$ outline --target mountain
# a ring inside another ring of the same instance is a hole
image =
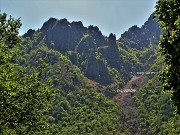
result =
[[[56,95],[52,103],[49,111],[46,115],[46,119],[48,122],[50,127],[45,133],[43,132],[42,134],[59,134],[63,135],[72,134],[110,134],[114,133],[119,134],[125,132],[125,125],[123,124],[124,120],[122,114],[121,107],[104,95],[109,95],[113,92],[109,92],[109,90],[102,86],[86,78],[79,68],[75,65],[65,56],[58,51],[48,48],[48,45],[43,42],[38,43],[38,35],[34,35],[31,39],[27,38],[23,41],[27,43],[22,50],[27,50],[21,53],[21,57],[19,59],[19,64],[32,68],[32,67],[36,69],[39,66],[41,58],[45,58],[46,64],[47,64],[42,75],[42,81],[48,85],[52,86],[52,92]],[[40,134],[42,133],[37,132],[36,134]],[[34,135],[34,132],[30,133]]]
[[[137,25],[135,25],[128,29],[128,31],[124,32],[119,40],[121,42],[123,42],[123,47],[127,49],[128,47],[133,48],[140,50],[144,50],[143,49],[148,47],[150,44],[154,44],[157,45],[158,41],[159,43],[161,31],[160,26],[156,21],[158,19],[153,20],[153,14],[151,14],[151,15],[141,28],[137,27]]]
[[[178,125],[179,119],[173,114],[175,110],[170,99],[169,95],[162,95],[162,89],[161,84],[156,75],[162,69],[163,57],[159,56],[157,45],[160,39],[161,29],[152,14],[140,29],[135,25],[130,28],[117,39],[115,34],[110,33],[108,37],[103,35],[97,26],[90,25],[89,27],[84,27],[82,22],[70,22],[66,19],[61,19],[51,18],[43,24],[41,28],[37,30],[30,29],[23,36],[24,41],[20,53],[18,60],[19,64],[29,66],[36,68],[40,63],[40,59],[43,58],[47,64],[42,75],[43,81],[47,84],[51,85],[56,96],[47,115],[47,119],[50,124],[50,130],[45,134],[108,134],[167,134],[172,130],[175,134],[179,133],[179,128],[175,129]],[[176,127],[160,132],[166,128],[171,121],[175,121]],[[130,92],[122,92],[126,89],[130,90],[135,89],[136,93]],[[166,108],[169,108],[168,112],[166,114]],[[159,128],[153,128],[155,126]]]
[[[48,47],[48,48],[56,50],[60,52],[70,59],[73,64],[79,67],[86,77],[103,85],[110,85],[116,81],[113,81],[123,77],[125,77],[122,79],[127,80],[130,76],[130,72],[135,72],[147,70],[150,66],[148,64],[153,63],[156,56],[156,52],[155,47],[159,40],[160,30],[159,25],[153,19],[152,21],[152,14],[146,23],[140,29],[136,26],[132,27],[122,35],[120,39],[116,40],[115,34],[110,33],[109,37],[104,37],[98,27],[94,26],[84,27],[82,22],[69,22],[65,19],[59,20],[51,17],[48,21],[43,24],[42,28],[36,31],[30,29],[27,33],[24,34],[23,38],[29,37],[31,38],[34,34],[38,34],[38,39],[37,44],[43,41]],[[145,57],[149,57],[148,59]]]

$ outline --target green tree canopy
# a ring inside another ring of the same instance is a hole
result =
[[[161,40],[159,44],[160,51],[165,57],[165,62],[163,70],[161,73],[161,78],[165,90],[172,90],[173,92],[172,99],[177,107],[177,112],[180,113],[180,4],[179,0],[158,0],[157,2],[155,14],[158,18],[158,22],[159,22],[162,28],[162,33]]]
[[[45,121],[43,121],[43,113],[47,108],[49,101],[50,103],[51,96],[49,88],[45,85],[41,83],[40,75],[41,77],[42,68],[37,72],[33,69],[20,66],[16,64],[16,60],[18,53],[18,46],[21,45],[21,40],[18,35],[18,31],[21,25],[20,21],[19,19],[7,18],[7,15],[5,13],[1,14],[0,12],[0,133],[11,134],[28,134],[29,132],[36,131],[35,129],[39,130],[45,127]]]

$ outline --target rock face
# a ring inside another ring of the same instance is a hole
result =
[[[106,65],[102,62],[104,61],[96,59],[92,54],[87,60],[87,63],[85,71],[85,75],[89,77],[89,79],[93,80],[100,83],[101,84],[107,85],[109,83],[106,83],[111,81],[111,77],[109,73],[109,71],[106,67]]]
[[[41,42],[46,44],[49,49],[53,49],[58,51],[70,59],[72,63],[79,67],[84,73],[86,77],[99,83],[103,85],[109,85],[113,83],[115,79],[120,78],[120,75],[125,77],[127,81],[130,77],[130,72],[137,71],[140,69],[143,70],[148,69],[149,65],[148,66],[149,61],[147,61],[149,56],[156,53],[153,51],[149,52],[143,56],[139,55],[143,50],[147,49],[152,42],[154,43],[158,41],[158,37],[160,33],[159,25],[153,20],[151,15],[147,22],[140,28],[136,26],[131,27],[128,31],[123,34],[120,39],[116,40],[116,35],[111,33],[108,37],[103,36],[101,32],[97,26],[90,25],[89,27],[84,27],[81,21],[77,22],[70,22],[66,19],[59,20],[55,18],[51,18],[43,24],[42,28],[36,31],[30,29],[23,37],[30,37],[31,40],[34,36],[38,35],[37,42],[33,44],[35,45]],[[138,51],[133,54],[128,53],[132,52],[134,48]],[[147,63],[147,66],[145,66],[141,63]]]
[[[64,52],[71,50],[74,50],[77,43],[81,38],[85,32],[86,30],[87,29],[83,26],[82,22],[75,22],[69,23],[67,20],[67,19],[58,20],[53,18],[51,18],[46,22],[45,22],[41,29],[42,33],[42,35],[46,37],[45,43],[48,44],[50,44],[52,41],[55,45],[55,48],[58,50],[62,50],[60,51]]]
[[[135,25],[128,29],[128,31],[124,32],[119,40],[120,42],[124,42],[127,43],[128,47],[135,48],[141,50],[144,48],[148,47],[148,45],[152,43],[157,44],[159,42],[160,38],[161,31],[160,26],[156,21],[158,19],[153,20],[153,13],[144,24],[141,28],[137,27],[137,25]]]
[[[116,35],[111,33],[108,38],[109,44],[112,45],[116,45]]]
[[[32,36],[35,32],[35,30],[31,29],[29,29],[23,36],[23,38],[28,37],[32,38]]]

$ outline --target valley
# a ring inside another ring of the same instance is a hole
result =
[[[3,135],[10,134],[26,134],[71,135],[77,134],[88,135],[164,135],[180,134],[180,116],[175,114],[176,109],[171,98],[171,92],[164,92],[159,76],[163,67],[164,57],[158,52],[158,44],[160,40],[161,30],[160,25],[156,22],[157,18],[153,19],[153,13],[141,28],[136,25],[131,27],[118,38],[112,32],[108,36],[104,36],[98,27],[92,25],[85,27],[81,21],[75,21],[69,22],[65,17],[64,19],[50,18],[37,30],[29,29],[23,36],[18,36],[17,28],[21,26],[19,20],[10,20],[6,22],[13,22],[10,26],[3,24],[5,28],[2,33],[0,42],[2,47],[0,48],[1,54],[1,86],[4,91],[1,92],[4,97],[0,104],[3,109],[1,109],[0,124],[0,131]],[[2,21],[6,21],[6,14],[0,16]]]

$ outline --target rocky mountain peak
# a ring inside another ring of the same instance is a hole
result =
[[[44,23],[41,29],[41,31],[46,31],[54,26],[52,25],[56,25],[54,24],[59,20],[55,18],[50,18],[49,20]]]

